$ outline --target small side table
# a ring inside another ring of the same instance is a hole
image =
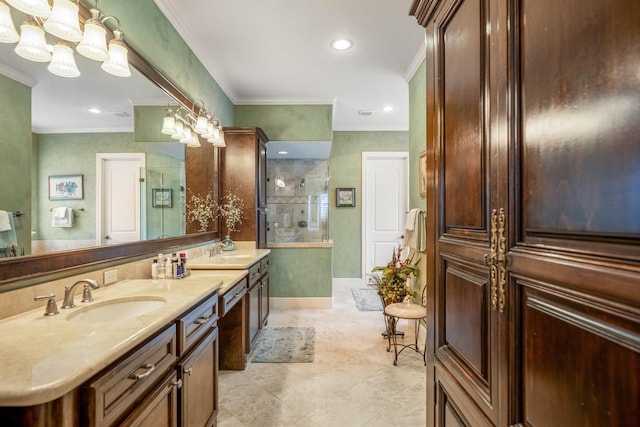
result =
[[[427,317],[426,307],[417,304],[401,302],[387,305],[384,309],[384,313],[389,319],[389,324],[391,328],[388,335],[388,344],[387,351],[390,351],[393,344],[395,356],[393,364],[397,366],[398,355],[404,350],[408,348],[412,349],[423,356],[423,361],[426,367],[426,343],[427,339],[425,331],[425,345],[421,352],[418,346],[419,321]],[[405,345],[397,343],[397,337],[395,331],[399,319],[415,320],[415,339],[414,343]],[[397,349],[400,345],[400,350]]]

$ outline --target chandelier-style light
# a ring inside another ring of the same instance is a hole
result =
[[[49,5],[48,0],[5,0],[0,0],[0,43],[18,43],[15,49],[16,54],[31,61],[42,62],[56,61],[46,68],[54,74],[65,77],[78,77],[80,73],[76,66],[71,45],[55,42],[52,47],[46,41],[45,32],[56,37],[60,40],[77,44],[76,51],[89,59],[103,62],[101,68],[106,72],[119,77],[129,77],[131,73],[128,61],[128,50],[124,42],[119,20],[113,16],[104,16],[98,6],[99,0],[96,0],[96,7],[90,10],[92,16],[85,22],[83,31],[80,25],[78,0],[53,0],[53,9]],[[20,26],[20,34],[15,30],[9,6],[34,17]],[[107,29],[104,24],[109,19],[115,20],[114,39],[107,44]]]
[[[189,147],[200,147],[200,137],[206,140],[216,147],[224,147],[226,146],[220,120],[207,111],[203,101],[198,100],[194,104],[194,112],[198,104],[202,105],[197,114],[180,106],[173,110],[168,106],[162,123],[161,133],[168,135],[173,139],[185,144]]]

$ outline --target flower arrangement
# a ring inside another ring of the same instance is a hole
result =
[[[217,218],[217,205],[214,199],[212,191],[210,191],[204,196],[197,194],[192,194],[187,204],[187,222],[198,222],[200,226],[198,230],[200,232],[207,231],[211,222]]]
[[[407,258],[403,260],[402,255],[403,248],[399,245],[393,252],[392,259],[387,265],[374,267],[372,271],[373,274],[369,275],[369,285],[375,287],[385,306],[392,303],[402,302],[407,299],[411,300],[417,296],[417,292],[412,289],[408,283],[410,276],[419,277],[420,271],[417,266],[413,261],[413,254]]]
[[[242,223],[243,218],[242,213],[244,206],[244,201],[237,195],[228,190],[222,199],[222,203],[218,208],[218,212],[217,216],[222,218],[225,220],[225,224],[227,228],[227,235],[229,235],[233,232],[238,231],[237,225]]]

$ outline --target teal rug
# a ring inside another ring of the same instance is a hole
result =
[[[375,289],[371,288],[352,288],[351,290],[357,307],[359,311],[382,311],[383,309],[382,304],[380,298]]]
[[[311,327],[306,328],[302,327],[267,327],[264,331],[251,360],[254,363],[308,363],[313,362],[315,350],[315,329]]]

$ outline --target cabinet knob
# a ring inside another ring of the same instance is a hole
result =
[[[176,387],[178,389],[182,388],[183,382],[180,378],[179,380],[173,381],[171,384],[172,387]]]
[[[192,369],[191,367],[187,369],[184,369],[184,373],[190,376],[192,373]]]

